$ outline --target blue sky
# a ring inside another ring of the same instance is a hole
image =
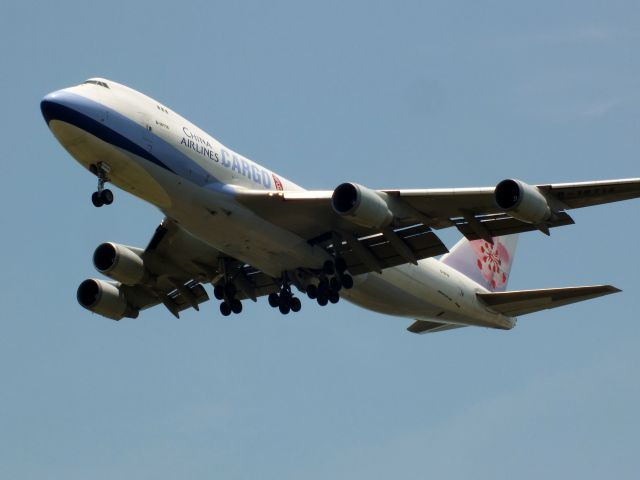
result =
[[[39,99],[49,92],[99,75],[125,83],[162,101],[232,148],[308,188],[331,188],[346,180],[380,188],[488,186],[510,176],[537,183],[640,176],[640,13],[637,2],[552,1],[526,2],[134,2],[23,2],[3,4],[0,19],[3,156],[0,165],[0,200],[4,208],[1,287],[3,306],[0,346],[0,463],[3,477],[16,479],[219,478],[480,478],[636,478],[640,467],[637,451],[640,394],[639,307],[638,201],[575,211],[576,225],[553,231],[550,238],[535,232],[521,237],[510,289],[611,283],[625,290],[619,295],[522,318],[511,332],[470,329],[418,337],[404,331],[411,321],[374,314],[344,303],[322,309],[306,301],[300,314],[283,318],[263,302],[246,306],[242,317],[221,318],[213,301],[177,320],[161,308],[118,323],[88,313],[75,303],[75,287],[92,275],[91,254],[102,240],[145,246],[162,214],[118,190],[114,206],[97,210],[89,203],[95,180],[68,156],[46,128],[39,111]],[[442,232],[451,247],[457,232]]]

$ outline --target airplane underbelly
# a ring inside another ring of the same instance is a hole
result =
[[[170,191],[173,200],[171,208],[162,210],[166,215],[179,223],[184,229],[197,238],[229,256],[246,263],[274,277],[280,277],[283,271],[294,270],[301,267],[312,268],[321,268],[324,261],[331,257],[320,247],[311,245],[303,238],[263,219],[248,209],[238,204],[231,193],[218,191],[214,188],[204,188],[187,181],[178,181],[171,186]],[[170,182],[166,172],[158,170],[154,173],[164,182]]]
[[[340,293],[345,299],[364,308],[381,313],[390,315],[414,318],[419,316],[432,317],[437,315],[442,309],[413,294],[402,286],[392,281],[390,269],[380,275],[373,273],[356,276],[354,288],[350,290],[344,290]]]
[[[382,274],[369,273],[364,280],[356,282],[354,289],[341,293],[346,299],[363,307],[375,311],[386,314],[424,320],[436,320],[457,323],[467,323],[471,321],[469,317],[470,311],[468,301],[463,291],[455,280],[450,278],[446,281],[442,281],[438,278],[442,273],[439,268],[433,268],[440,264],[436,260],[428,259],[420,262],[420,266],[404,265],[384,270]]]

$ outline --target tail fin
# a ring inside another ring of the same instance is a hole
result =
[[[517,244],[518,235],[507,235],[509,236],[493,237],[493,244],[482,239],[470,241],[464,237],[440,260],[445,264],[455,269],[490,291],[505,292]]]

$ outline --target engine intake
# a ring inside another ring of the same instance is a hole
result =
[[[553,214],[546,198],[537,187],[529,185],[519,180],[513,179],[507,179],[500,182],[496,187],[494,192],[496,204],[510,215],[515,218],[530,224],[541,224],[551,219]]]
[[[96,269],[100,272],[126,285],[137,285],[143,283],[148,279],[149,275],[139,254],[134,251],[129,247],[109,242],[99,245],[96,249],[93,256],[93,262]]]
[[[139,311],[129,305],[124,294],[119,286],[97,279],[87,279],[80,284],[77,291],[77,299],[79,304],[83,307],[93,312],[118,321],[124,317],[137,318]]]
[[[332,207],[335,212],[356,224],[367,228],[378,229],[388,226],[394,217],[385,200],[375,191],[355,183],[343,183],[334,190],[332,197]]]

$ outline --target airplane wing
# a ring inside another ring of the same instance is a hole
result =
[[[640,197],[640,178],[616,180],[572,183],[528,185],[516,180],[506,180],[494,187],[446,189],[402,190],[395,189],[373,190],[354,184],[347,184],[360,192],[360,197],[353,199],[352,204],[363,205],[373,198],[372,209],[377,201],[371,194],[382,200],[393,214],[393,229],[419,224],[432,229],[456,227],[470,240],[538,230],[548,233],[548,229],[575,223],[566,210]],[[329,232],[345,232],[358,238],[380,233],[381,229],[358,222],[355,215],[339,215],[332,207],[333,191],[271,191],[237,190],[236,199],[253,210],[262,217],[313,242]],[[513,195],[513,188],[519,188],[520,198],[510,197],[506,200],[513,203],[512,208],[501,208],[497,202],[498,188],[505,190],[507,196]],[[549,217],[539,221],[535,217],[527,218],[535,209],[548,206]]]
[[[478,293],[477,297],[491,309],[508,316],[513,317],[523,315],[591,299],[621,291],[610,285],[594,285],[596,286],[573,287],[515,291],[483,293]]]
[[[420,320],[416,320],[416,321],[406,329],[410,332],[418,334],[433,333],[455,329],[465,327],[465,325],[461,325],[448,323],[443,323]]]

